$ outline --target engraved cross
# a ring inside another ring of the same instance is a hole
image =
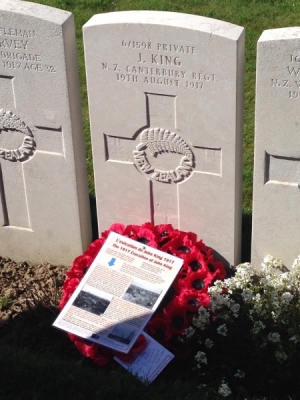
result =
[[[283,185],[296,186],[300,189],[300,158],[292,157],[288,157],[273,155],[266,153],[265,156],[265,183],[270,184],[270,183]]]
[[[32,230],[31,226],[26,181],[27,178],[26,169],[27,164],[33,159],[36,153],[45,153],[64,157],[64,151],[62,131],[61,127],[42,126],[38,125],[28,126],[25,118],[20,117],[20,110],[17,109],[17,100],[15,94],[15,77],[0,75],[0,202],[0,226],[10,227],[16,229],[23,229]]]
[[[189,144],[189,140],[184,138],[182,134],[177,131],[176,112],[176,96],[146,93],[146,111],[147,119],[146,126],[137,131],[133,138],[128,138],[104,135],[106,162],[132,164],[140,173],[144,174],[149,183],[150,209],[150,221],[155,224],[170,223],[180,228],[180,194],[183,184],[195,174],[209,174],[221,176],[221,148],[207,148]]]

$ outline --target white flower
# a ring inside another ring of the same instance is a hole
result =
[[[220,336],[228,336],[231,332],[228,328],[228,324],[234,322],[241,312],[246,313],[248,319],[253,325],[251,331],[253,341],[257,341],[257,348],[271,346],[277,346],[273,353],[278,361],[282,363],[289,358],[290,350],[296,344],[300,343],[300,336],[297,330],[297,326],[294,316],[294,312],[298,311],[300,295],[300,256],[294,262],[291,271],[284,272],[283,263],[271,256],[264,257],[261,272],[256,272],[251,264],[241,264],[236,267],[234,276],[223,281],[218,281],[208,289],[211,301],[208,307],[200,307],[198,314],[194,319],[193,328],[207,329],[211,321],[217,322],[216,331]],[[202,338],[202,349],[209,349],[216,346],[211,339]],[[207,362],[205,353],[197,352],[198,368]],[[224,378],[219,389],[222,396],[227,396],[226,387],[231,392]],[[289,340],[287,347],[279,332],[285,329]],[[233,375],[237,378],[243,377],[244,373],[239,370]],[[269,323],[273,324],[272,333],[266,327]],[[191,329],[187,329],[186,334],[197,334]]]
[[[239,264],[236,268],[235,277],[226,279],[223,281],[216,281],[214,286],[210,287],[208,291],[210,295],[214,294],[218,295],[222,295],[222,297],[229,297],[230,293],[231,295],[235,289],[242,289],[246,288],[249,283],[251,283],[252,276],[254,275],[254,269],[250,263]],[[226,293],[222,293],[223,288],[227,289]]]
[[[213,344],[214,344],[213,341],[208,338],[205,340],[205,346],[208,348],[212,348]]]
[[[211,287],[211,289],[217,291],[215,292],[219,292],[222,291],[223,285],[223,281],[219,280],[217,280],[213,283],[215,284]],[[213,289],[214,288],[216,289]]]
[[[277,332],[273,332],[272,334],[272,332],[268,334],[268,340],[274,343],[280,342],[280,334]]]
[[[207,360],[206,355],[204,352],[198,351],[195,357],[196,361],[199,361],[197,362],[207,364]]]
[[[228,305],[233,314],[233,315],[236,319],[238,317],[238,313],[240,309],[240,305],[237,303],[236,303],[232,300],[231,300]]]
[[[273,257],[269,255],[265,257],[262,264],[261,263],[262,271],[266,274],[273,274],[273,269],[282,269],[283,265],[282,261]]]
[[[254,325],[252,329],[252,333],[255,334],[257,334],[263,329],[267,327],[260,321],[256,321],[254,324]]]
[[[242,370],[238,369],[236,373],[233,375],[237,378],[241,378],[240,379],[245,377],[245,374]]]
[[[283,351],[276,351],[275,354],[275,356],[279,362],[281,362],[287,359],[287,354]]]
[[[192,327],[190,326],[186,329],[185,334],[187,338],[189,338],[193,336],[195,332],[195,329]]]
[[[245,289],[241,294],[243,298],[244,301],[247,302],[251,301],[253,297],[253,291],[249,289]]]
[[[294,270],[298,270],[299,273],[300,271],[300,255],[296,258],[298,259],[295,259],[292,265],[292,269]]]
[[[254,304],[253,309],[253,310],[257,315],[257,316],[261,317],[266,315],[266,311],[263,306],[264,305],[260,303],[258,304]],[[269,307],[267,306],[269,305],[265,304],[265,308]]]
[[[297,343],[299,341],[297,337],[296,336],[295,334],[294,336],[293,336],[288,340],[295,343]]]
[[[207,324],[203,324],[202,321],[201,321],[198,319],[194,317],[193,320],[193,324],[194,324],[196,328],[204,329],[206,325]]]
[[[197,386],[199,389],[205,388],[208,386],[205,384],[201,384]]]
[[[214,311],[218,310],[222,307],[227,304],[228,300],[229,299],[225,296],[217,293],[213,293],[211,296],[211,307],[212,311]]]
[[[209,319],[210,314],[209,313],[206,309],[205,307],[201,306],[200,308],[199,306],[198,313],[200,319],[201,317],[201,320],[205,320],[205,321]]]
[[[258,292],[254,297],[254,301],[258,303],[261,299],[261,296]]]
[[[222,292],[222,290],[224,282],[220,281],[216,281],[215,284],[220,282],[222,285],[221,287],[214,285],[208,288],[208,293],[211,294],[221,294]]]
[[[281,300],[286,303],[288,303],[292,300],[294,296],[289,292],[284,292],[281,296]]]
[[[226,325],[227,324],[222,324],[224,325],[220,325],[217,329],[217,333],[223,336],[227,336],[228,329]]]
[[[209,324],[209,320],[210,314],[203,306],[201,306],[198,311],[198,316],[193,318],[193,324],[198,328],[203,329]]]
[[[222,383],[219,388],[218,391],[218,393],[224,397],[226,397],[232,393],[228,385],[228,384],[223,381],[222,382]]]

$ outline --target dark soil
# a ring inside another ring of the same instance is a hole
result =
[[[58,266],[54,266],[50,264],[41,264],[33,265],[26,262],[16,263],[11,260],[0,257],[0,324],[4,324],[15,318],[21,313],[42,304],[47,307],[57,307],[61,296],[61,288],[65,278],[65,273],[70,267]]]

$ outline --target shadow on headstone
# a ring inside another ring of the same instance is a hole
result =
[[[99,237],[98,225],[97,218],[96,199],[95,196],[94,196],[90,194],[89,196],[90,204],[91,215],[92,231],[92,238],[93,242],[95,240]]]
[[[242,219],[242,239],[241,258],[241,262],[250,262],[251,256],[251,247],[252,227],[252,214],[243,214]]]

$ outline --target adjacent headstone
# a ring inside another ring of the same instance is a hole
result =
[[[0,199],[0,255],[17,261],[46,262],[65,265],[70,265],[75,257],[81,253],[91,241],[91,234],[86,165],[81,114],[74,23],[72,13],[41,5],[15,0],[6,0],[0,4]]]
[[[204,17],[167,12],[145,11],[130,11],[96,15],[83,27],[96,190],[99,231],[103,230],[113,222],[138,224],[150,221],[155,224],[170,223],[175,227],[196,232],[225,259],[232,264],[239,262],[240,246],[241,197],[243,93],[244,29],[238,26]]]
[[[258,42],[256,99],[255,154],[254,177],[253,213],[252,260],[255,265],[259,266],[266,255],[270,255],[282,259],[285,265],[290,268],[293,261],[300,252],[300,117],[300,27],[277,29],[264,31]]]

